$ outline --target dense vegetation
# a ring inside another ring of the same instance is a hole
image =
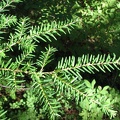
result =
[[[120,55],[119,49],[120,45],[120,4],[119,0],[52,0],[2,0],[0,3],[0,73],[0,120],[109,120],[107,119],[120,120]]]

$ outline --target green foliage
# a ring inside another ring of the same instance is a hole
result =
[[[90,74],[98,74],[100,71],[105,73],[114,71],[115,70],[119,70],[120,62],[120,57],[115,54],[104,54],[90,55],[88,51],[83,49],[83,51],[87,52],[87,55],[83,54],[78,56],[67,56],[60,59],[53,56],[62,48],[59,44],[62,36],[70,34],[70,38],[75,40],[79,35],[81,30],[85,31],[89,30],[90,26],[94,28],[102,24],[107,24],[109,20],[109,16],[113,16],[115,11],[119,8],[119,4],[117,0],[113,0],[109,2],[109,0],[99,1],[94,0],[90,1],[79,1],[75,0],[74,2],[71,0],[64,1],[60,0],[54,7],[56,1],[52,0],[50,4],[49,0],[43,3],[43,1],[36,1],[34,6],[32,1],[26,0],[22,2],[21,0],[4,0],[0,2],[0,14],[1,12],[0,20],[0,97],[0,119],[3,120],[7,119],[28,120],[35,120],[44,119],[57,120],[65,118],[66,119],[71,119],[96,120],[96,119],[100,120],[105,118],[110,118],[110,119],[119,117],[120,110],[120,93],[116,90],[108,85],[102,86],[96,84],[97,79],[90,82],[90,79],[84,79],[83,72],[85,75]],[[93,33],[88,33],[89,39],[94,39],[96,41],[101,38],[100,33],[103,30],[98,27],[101,31]],[[19,14],[19,10],[15,12],[19,7],[19,5],[23,5],[21,6],[28,11],[28,15],[23,14]],[[115,36],[115,39],[118,39],[119,30],[117,27],[114,33],[117,33],[110,38],[110,34],[105,35],[111,39]],[[61,10],[62,22],[58,14]],[[50,10],[46,10],[46,5],[49,5]],[[65,39],[66,46],[70,42]],[[41,16],[40,10],[44,12]],[[79,31],[75,33],[74,29]],[[69,113],[69,110],[72,110],[72,113]],[[62,17],[66,14],[65,18]],[[53,67],[51,63],[54,63]],[[50,14],[52,17],[49,18]],[[113,25],[110,29],[115,26]],[[51,13],[54,11],[54,14]],[[24,3],[28,2],[28,4]],[[14,8],[18,5],[18,7]]]
[[[6,117],[4,116],[6,112],[7,111],[0,110],[0,119],[2,120],[6,120]]]
[[[89,118],[90,120],[99,119],[101,120],[103,116],[104,113],[108,115],[111,118],[115,117],[117,110],[116,112],[113,108],[113,104],[118,100],[117,95],[116,93],[110,94],[109,95],[108,89],[110,89],[109,86],[105,86],[103,89],[101,86],[97,86],[99,87],[95,89],[94,87],[95,83],[95,80],[91,81],[93,82],[91,83],[86,80],[85,79],[85,83],[87,87],[85,91],[87,96],[83,97],[80,103],[80,105],[83,110],[80,114],[82,117],[83,115],[83,119],[86,120]],[[116,97],[114,97],[114,94],[116,94]]]

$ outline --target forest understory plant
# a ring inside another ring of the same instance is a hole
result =
[[[0,120],[47,120],[60,120],[64,119],[69,120],[90,120],[115,119],[119,119],[120,109],[120,95],[119,91],[107,85],[103,86],[97,85],[94,78],[90,83],[90,79],[84,79],[83,74],[97,74],[101,71],[105,73],[120,69],[120,57],[116,56],[116,54],[100,54],[96,55],[88,54],[77,57],[72,55],[70,56],[63,57],[56,62],[55,53],[59,50],[50,44],[54,41],[57,41],[59,37],[65,34],[72,34],[73,29],[78,29],[77,26],[82,23],[80,18],[74,16],[73,18],[62,21],[54,20],[50,22],[46,20],[42,23],[34,22],[33,18],[30,18],[30,15],[26,16],[18,16],[15,14],[12,15],[13,10],[17,4],[23,3],[27,1],[17,0],[2,0],[0,3],[0,63]],[[55,61],[55,69],[52,65],[53,61]],[[40,49],[44,46],[43,50]]]

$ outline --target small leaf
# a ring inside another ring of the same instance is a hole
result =
[[[10,95],[12,99],[16,99],[15,90],[11,90]]]
[[[107,90],[109,87],[110,86],[105,86],[103,89],[103,90]]]
[[[1,49],[0,53],[0,57],[6,58],[5,57],[6,55],[5,54]]]
[[[94,79],[92,82],[92,89],[94,89],[94,86],[96,82]]]
[[[91,88],[92,87],[89,81],[85,80],[84,81],[85,85],[89,88]]]

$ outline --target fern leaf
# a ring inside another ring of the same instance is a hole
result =
[[[6,120],[8,118],[5,117],[6,111],[2,110],[0,110],[0,120]]]
[[[75,25],[76,22],[78,22],[78,18],[77,20],[73,20],[69,21],[69,20],[63,23],[64,22],[57,22],[59,23],[55,22],[55,21],[50,24],[51,23],[45,24],[41,24],[41,28],[40,26],[36,27],[38,26],[32,27],[32,29],[30,31],[30,37],[38,42],[39,41],[35,38],[39,38],[44,41],[45,41],[49,40],[47,41],[51,41],[51,37],[56,40],[57,39],[55,35],[60,35],[59,32],[61,32],[65,34],[66,34],[66,30],[69,32],[72,30]]]
[[[43,108],[44,110],[49,112],[50,118],[51,120],[55,120],[57,116],[58,118],[60,115],[59,116],[61,106],[59,102],[52,96],[54,96],[56,92],[54,90],[52,86],[52,84],[50,84],[52,81],[52,79],[48,78],[49,79],[44,79],[40,78],[39,77],[37,74],[33,74],[35,75],[32,75],[33,81],[34,79],[34,85],[33,83],[32,87],[34,91],[34,94],[37,95],[38,101],[41,103],[39,104],[43,104],[44,102]],[[47,78],[47,76],[45,77]]]
[[[79,103],[80,97],[80,96],[84,96],[84,92],[83,91],[85,88],[85,86],[81,79],[77,77],[73,77],[72,75],[72,77],[67,75],[67,76],[62,75],[60,76],[59,74],[59,76],[55,74],[54,75],[54,82],[57,87],[57,91],[59,94],[63,93],[69,98],[70,96],[70,99],[75,99],[77,104]]]
[[[55,48],[49,46],[49,47],[44,49],[46,49],[46,52],[40,52],[42,53],[38,60],[37,59],[37,63],[36,64],[41,67],[40,70],[40,72],[42,72],[44,67],[49,63],[51,62],[51,59],[50,59],[53,54],[56,50]]]
[[[75,76],[76,71],[83,72],[94,73],[94,71],[98,71],[99,72],[100,70],[104,72],[106,71],[104,70],[107,70],[111,72],[111,70],[112,70],[116,69],[114,68],[119,69],[120,62],[120,58],[116,58],[115,54],[113,54],[113,59],[112,56],[111,58],[109,54],[108,56],[103,55],[99,55],[96,57],[92,55],[91,56],[87,55],[82,55],[84,56],[80,57],[76,60],[76,65],[75,62],[74,57],[70,57],[67,59],[68,58],[62,59],[62,60],[58,62],[58,65],[56,69],[59,69],[58,74],[59,72],[62,73],[60,72],[64,73],[62,72],[74,73]]]
[[[8,7],[13,7],[12,3],[15,2],[20,2],[22,0],[2,0],[2,2],[0,2],[0,12],[3,12],[8,11],[7,8]]]
[[[17,20],[15,16],[7,16],[3,14],[0,16],[0,30],[7,27],[7,26],[11,26],[12,24],[16,23]]]

